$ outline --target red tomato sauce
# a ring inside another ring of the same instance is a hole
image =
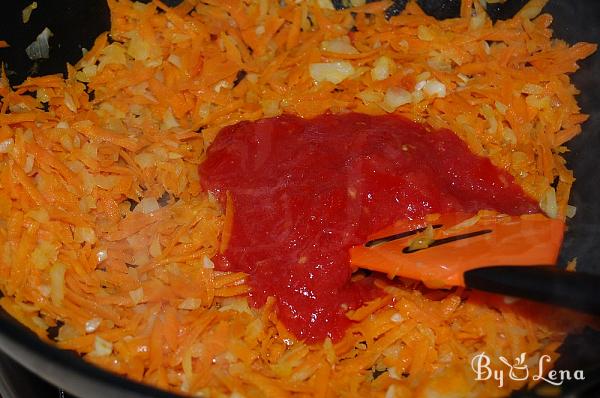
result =
[[[287,115],[253,122],[242,122],[223,129],[209,148],[206,159],[199,167],[203,187],[218,196],[223,203],[229,190],[234,206],[234,219],[229,244],[224,254],[215,260],[218,269],[249,273],[250,303],[259,308],[270,295],[276,297],[279,318],[294,335],[309,342],[319,341],[328,336],[335,340],[341,337],[351,322],[344,314],[349,309],[356,308],[379,294],[370,277],[353,283],[348,251],[351,246],[364,243],[368,236],[400,219],[422,217],[429,213],[472,212],[482,209],[491,209],[510,214],[536,213],[539,207],[514,181],[512,176],[496,167],[486,158],[477,156],[452,131],[432,129],[397,116],[374,116],[351,114],[325,115],[309,120]]]

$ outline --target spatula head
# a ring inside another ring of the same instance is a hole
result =
[[[464,286],[463,273],[468,270],[489,266],[504,265],[524,266],[529,265],[551,265],[555,264],[564,233],[564,221],[548,218],[540,214],[517,216],[500,215],[489,212],[479,212],[478,215],[460,214],[451,214],[429,217],[420,220],[402,221],[371,236],[369,241],[362,245],[350,249],[352,266],[382,272],[392,276],[400,276],[423,281],[428,287],[437,288],[453,286]]]

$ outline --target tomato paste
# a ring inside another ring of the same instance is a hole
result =
[[[536,202],[526,195],[510,174],[496,167],[486,158],[473,154],[464,142],[449,130],[436,130],[395,115],[373,116],[352,113],[320,116],[311,120],[288,115],[251,122],[243,122],[224,128],[207,151],[207,158],[199,167],[203,187],[218,196],[224,204],[227,191],[233,202],[234,216],[230,239],[226,251],[215,260],[218,269],[249,273],[250,302],[259,308],[270,295],[276,298],[279,319],[299,338],[312,342],[326,338],[339,339],[351,322],[344,314],[378,295],[370,277],[353,282],[348,251],[350,247],[364,242],[369,235],[401,219],[422,217],[428,213],[473,212],[482,209],[491,209],[510,214],[532,213],[539,210]]]

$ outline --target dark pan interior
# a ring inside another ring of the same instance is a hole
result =
[[[104,0],[38,0],[38,9],[34,11],[28,24],[22,24],[21,10],[32,2],[28,0],[12,0],[3,3],[0,15],[0,39],[7,40],[12,46],[7,49],[0,49],[0,60],[4,63],[12,84],[17,84],[28,76],[42,75],[50,73],[63,73],[65,62],[75,63],[81,55],[82,48],[90,48],[98,34],[109,29],[110,21],[108,10]],[[583,133],[572,141],[567,159],[577,178],[570,203],[577,207],[577,214],[569,223],[559,263],[563,267],[569,259],[577,258],[577,270],[600,274],[600,181],[600,163],[598,159],[600,147],[600,54],[596,53],[581,63],[581,69],[572,79],[581,91],[579,102],[584,112],[591,116],[583,127]],[[44,343],[0,309],[0,349],[34,373],[76,395],[85,398],[113,396],[126,398],[157,397],[173,397],[173,395],[127,380],[89,365],[73,353],[62,351]],[[562,396],[600,396],[600,337],[598,332],[587,330],[580,334],[570,336],[562,347],[562,355],[557,365],[559,369],[586,369],[586,381],[563,385]],[[545,9],[554,15],[553,28],[556,36],[572,43],[579,41],[600,43],[600,2],[596,0],[551,0]],[[24,49],[47,25],[54,34],[51,43],[51,59],[32,62],[25,56]],[[448,17],[456,10],[457,0],[418,0],[425,10]],[[524,4],[526,0],[509,0],[506,4],[490,7],[488,11],[495,20],[510,17]],[[536,391],[519,391],[512,395],[516,397],[537,397]],[[399,8],[406,0],[395,0]],[[177,3],[171,0],[164,3]]]

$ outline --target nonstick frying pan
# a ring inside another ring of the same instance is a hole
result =
[[[110,16],[104,0],[38,0],[38,7],[27,24],[22,23],[21,10],[32,2],[28,0],[13,0],[3,3],[0,15],[0,39],[8,41],[12,47],[0,50],[0,59],[4,64],[12,84],[17,84],[29,76],[65,72],[65,62],[75,63],[81,56],[82,48],[89,48],[98,34],[110,28]],[[568,228],[559,258],[559,266],[576,257],[578,270],[600,274],[600,164],[598,157],[600,148],[600,52],[581,62],[581,68],[572,79],[580,91],[579,104],[590,117],[583,127],[583,133],[569,143],[568,162],[577,179],[572,193],[571,204],[577,207],[577,215],[568,222]],[[173,397],[174,395],[123,378],[97,368],[87,363],[74,353],[60,350],[39,340],[35,335],[0,309],[0,350],[36,374],[74,395],[84,398],[113,396],[126,398],[157,397]],[[562,396],[600,396],[600,335],[592,330],[586,330],[581,334],[569,336],[563,345],[557,367],[563,369],[585,369],[586,381],[566,383],[562,386]],[[600,43],[600,3],[595,0],[551,0],[545,10],[554,16],[553,28],[555,36],[571,43],[582,41]],[[55,34],[50,41],[50,59],[33,62],[27,58],[24,49],[46,26]],[[455,13],[460,2],[456,0],[419,0],[425,11],[437,17],[449,17]],[[510,18],[527,0],[510,0],[506,3],[489,6],[488,13],[495,19]],[[536,397],[536,389],[513,392],[514,397]],[[405,1],[399,0],[394,3],[399,9]],[[162,1],[171,5],[178,0]]]

